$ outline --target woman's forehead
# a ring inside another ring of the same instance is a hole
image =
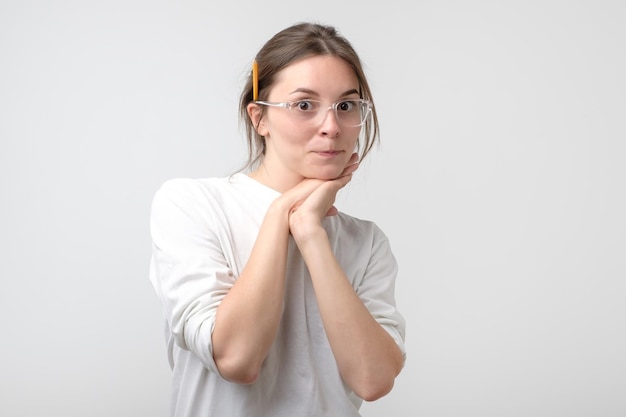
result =
[[[291,94],[300,91],[316,92],[320,94],[327,92],[342,94],[350,90],[358,90],[358,80],[354,71],[349,64],[342,59],[335,56],[327,55],[321,55],[305,58],[297,61],[287,66],[277,73],[273,89],[279,90],[283,93]]]

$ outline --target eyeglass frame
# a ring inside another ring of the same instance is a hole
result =
[[[345,102],[357,102],[366,105],[366,111],[360,123],[355,125],[349,125],[345,127],[360,127],[365,125],[372,112],[372,104],[370,100],[359,98],[355,99],[342,99],[335,102],[325,109],[326,113],[332,109],[337,123],[341,124],[338,112],[337,111],[337,106]],[[266,106],[285,108],[291,112],[292,108],[298,103],[305,102],[314,102],[322,104],[322,100],[310,99],[302,99],[286,102],[272,102],[260,100],[254,100],[253,103]],[[321,106],[318,112],[323,109]]]

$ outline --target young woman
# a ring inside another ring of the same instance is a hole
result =
[[[175,179],[165,182],[153,198],[151,225],[153,248],[150,278],[163,306],[166,323],[169,362],[173,370],[172,417],[233,417],[358,416],[362,400],[373,401],[389,393],[404,363],[404,319],[396,308],[394,293],[397,265],[386,236],[373,222],[357,219],[339,211],[333,204],[337,194],[349,182],[359,163],[378,139],[378,124],[370,90],[359,59],[349,42],[331,27],[303,22],[280,31],[261,48],[254,62],[254,69],[241,96],[240,111],[248,135],[249,159],[246,170],[224,178]]]

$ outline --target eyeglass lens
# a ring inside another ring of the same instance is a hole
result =
[[[301,117],[309,120],[314,123],[322,123],[326,118],[330,109],[332,109],[336,120],[340,124],[346,126],[360,126],[365,122],[369,114],[369,105],[365,102],[354,100],[346,100],[334,103],[331,107],[323,107],[321,102],[306,101],[306,105],[311,106],[308,111],[302,106],[302,102],[293,103],[292,110]]]

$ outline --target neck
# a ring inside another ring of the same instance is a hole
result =
[[[287,172],[282,172],[279,170],[273,170],[267,167],[266,163],[262,163],[258,168],[249,173],[249,177],[268,187],[273,189],[281,193],[283,193],[298,184],[304,178],[300,177],[295,177],[293,173]]]

